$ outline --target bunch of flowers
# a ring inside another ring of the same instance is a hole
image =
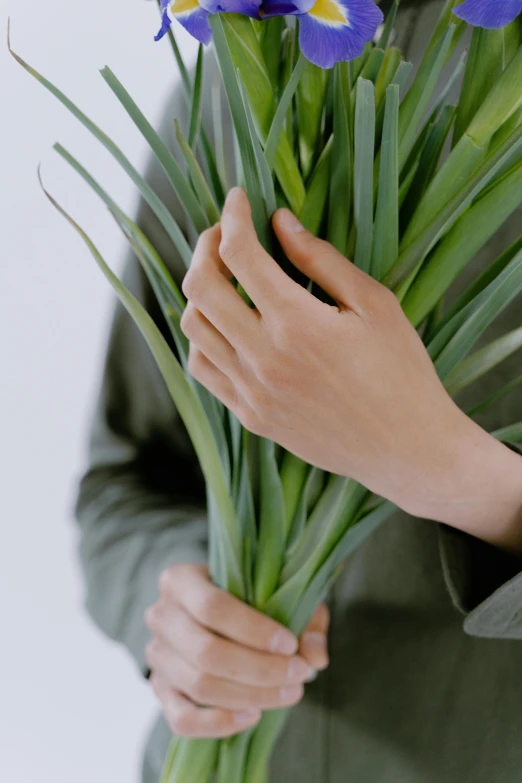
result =
[[[106,67],[101,74],[160,162],[196,234],[218,221],[229,184],[221,156],[222,117],[214,106],[214,146],[201,120],[203,58],[201,45],[193,80],[184,65],[170,23],[175,17],[203,44],[213,39],[230,111],[238,154],[237,180],[247,191],[259,240],[277,255],[269,223],[276,206],[289,206],[309,231],[330,241],[341,253],[394,292],[412,324],[417,327],[448,393],[456,394],[522,345],[521,329],[471,352],[494,318],[522,291],[522,236],[511,246],[447,308],[443,297],[461,271],[522,202],[522,30],[516,19],[522,0],[467,0],[462,4],[447,0],[416,74],[390,41],[398,5],[396,1],[375,43],[371,43],[383,16],[371,0],[266,0],[261,5],[254,0],[177,0],[169,7],[161,0],[162,26],[159,37],[168,33],[191,107],[187,136],[178,125],[179,158],[174,157],[112,71]],[[145,310],[110,269],[90,238],[50,195],[51,200],[83,238],[98,265],[146,338],[191,438],[207,482],[211,574],[215,583],[300,633],[325,595],[346,557],[394,511],[394,507],[349,478],[327,474],[242,427],[236,417],[189,376],[187,341],[179,326],[186,303],[165,262],[142,231],[72,154],[58,144],[56,149],[110,209],[151,282],[172,337],[173,350]],[[257,727],[227,740],[173,740],[161,782],[165,783],[267,783],[269,756],[287,715],[285,710],[266,712]],[[188,269],[193,251],[172,215],[117,145],[63,93],[15,54],[21,65],[69,109],[123,167],[164,228]],[[461,58],[446,85],[439,82],[467,28],[464,19],[491,29],[474,29],[467,64]],[[494,434],[501,439],[522,439],[521,422]],[[494,403],[506,391],[502,389],[468,414]],[[457,106],[447,99],[460,83]]]

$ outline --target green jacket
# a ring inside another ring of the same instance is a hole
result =
[[[522,780],[522,643],[522,576],[520,562],[475,539],[435,523],[397,514],[352,556],[332,592],[331,665],[307,690],[306,698],[293,712],[274,759],[271,782],[372,783],[516,783]],[[107,634],[127,647],[141,669],[145,670],[144,649],[149,637],[143,619],[144,609],[156,600],[158,574],[172,562],[206,560],[206,523],[204,483],[192,447],[146,345],[127,315],[119,307],[115,314],[91,439],[90,462],[81,484],[77,508],[88,612]],[[416,62],[427,31],[432,29],[439,2],[406,8],[398,24],[400,38],[409,42],[409,56]],[[143,783],[157,783],[169,739],[168,727],[160,717],[150,739],[144,760]],[[465,407],[521,372],[519,352],[460,401]],[[491,430],[521,419],[521,395],[515,391],[495,406],[481,422]],[[153,216],[142,206],[139,219],[179,279],[183,268]],[[164,328],[153,295],[134,259],[128,261],[124,280]],[[520,211],[462,278],[468,279],[520,231]],[[520,298],[491,328],[488,339],[521,324]],[[148,177],[181,221],[180,208],[169,194],[168,185],[154,164]],[[172,116],[186,112],[179,95],[167,109],[163,133],[172,142]]]

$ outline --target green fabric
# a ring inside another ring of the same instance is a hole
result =
[[[331,667],[309,686],[303,703],[294,710],[274,758],[271,782],[332,783],[513,783],[522,780],[522,644],[522,578],[519,561],[449,527],[397,514],[352,556],[332,592]],[[86,605],[93,618],[108,635],[127,646],[142,671],[148,634],[143,621],[144,608],[156,599],[158,575],[169,563],[206,560],[205,494],[203,480],[191,446],[149,352],[128,316],[118,307],[115,316],[92,433],[90,462],[80,487],[77,510],[81,534],[80,552],[86,580]],[[427,30],[432,29],[440,3],[423,3],[402,13],[397,43],[408,41],[411,59],[418,61]],[[458,400],[465,409],[521,372],[519,352]],[[165,722],[159,719],[147,746],[143,770],[143,783],[156,783],[170,736]],[[520,231],[521,210],[458,281],[457,291]],[[522,396],[515,390],[480,420],[489,429],[497,429],[521,418]],[[149,210],[141,207],[140,221],[179,279],[183,268]],[[134,260],[127,261],[125,281],[161,323],[153,297]],[[520,324],[520,299],[489,329],[488,340]],[[149,167],[149,179],[178,216],[180,211],[156,165]],[[178,94],[167,110],[162,134],[172,143],[172,117],[187,115]]]

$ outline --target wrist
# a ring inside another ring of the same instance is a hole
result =
[[[429,479],[422,492],[411,493],[402,507],[413,515],[442,522],[503,548],[522,553],[522,458],[497,440],[470,419],[455,406],[454,415],[444,428],[445,439],[433,447],[433,461]]]

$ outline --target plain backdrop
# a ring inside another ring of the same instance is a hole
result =
[[[0,351],[0,780],[9,783],[136,783],[143,738],[156,713],[155,701],[127,653],[102,637],[85,615],[72,509],[76,482],[84,463],[86,437],[113,301],[107,285],[77,235],[52,208],[39,189],[36,172],[39,161],[46,186],[91,235],[113,267],[120,269],[125,243],[103,206],[51,148],[58,139],[96,175],[125,210],[135,209],[135,188],[106,153],[57,101],[11,59],[3,42],[0,53]],[[153,43],[158,17],[154,2],[101,0],[87,2],[0,0],[0,40],[10,14],[12,47],[62,89],[111,135],[141,170],[146,158],[145,144],[97,72],[108,63],[152,121],[157,122],[177,74],[168,42]],[[178,28],[180,41],[190,63],[196,54],[193,42]]]

